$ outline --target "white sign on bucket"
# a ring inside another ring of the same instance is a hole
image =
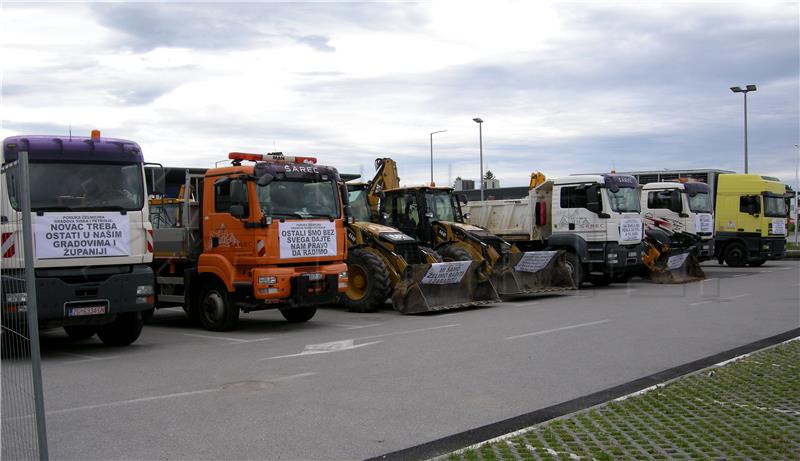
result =
[[[436,284],[438,285],[459,283],[462,279],[471,265],[472,261],[452,261],[454,262],[433,263],[421,281],[424,284]]]
[[[538,272],[548,265],[552,258],[556,255],[557,251],[532,251],[530,252],[525,252],[520,260],[515,266],[515,270],[519,272],[529,272],[533,273]]]
[[[681,267],[684,263],[688,257],[690,253],[687,252],[669,257],[667,263],[667,268],[670,270],[674,270]]]
[[[640,242],[643,235],[643,226],[641,218],[626,218],[621,220],[619,226],[620,242]]]
[[[291,222],[280,222],[279,228],[280,258],[296,258],[319,257],[335,256],[337,248],[337,239],[335,223],[328,221],[295,221]]]
[[[128,216],[115,213],[46,213],[41,216],[34,216],[33,225],[35,244],[35,251],[37,259],[54,259],[100,257],[130,256],[130,225]]]

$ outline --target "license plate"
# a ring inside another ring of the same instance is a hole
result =
[[[101,315],[107,312],[107,304],[95,304],[93,305],[84,305],[80,307],[67,307],[67,313],[68,317],[86,316],[95,315]]]
[[[311,281],[320,281],[324,278],[323,277],[322,273],[309,273],[307,274],[303,274]]]

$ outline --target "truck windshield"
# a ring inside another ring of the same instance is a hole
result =
[[[337,188],[333,181],[318,181],[313,182],[286,180],[276,180],[265,186],[258,186],[257,190],[261,211],[264,216],[290,217],[303,219],[324,217],[333,218],[340,218],[340,209]]]
[[[788,217],[789,210],[786,201],[783,196],[764,195],[764,215],[770,217]]]
[[[711,209],[709,197],[709,193],[696,193],[693,195],[689,194],[688,196],[689,206],[691,211],[697,213],[711,213]]]
[[[134,211],[143,209],[144,190],[141,164],[116,164],[65,162],[30,162],[30,187],[31,209],[35,211],[98,211],[119,210]],[[19,210],[19,199],[11,195],[10,200],[14,209]],[[8,181],[17,179],[9,176]]]
[[[427,212],[433,213],[432,220],[456,222],[456,214],[453,202],[452,195],[446,191],[429,191],[426,195],[426,204]]]
[[[634,188],[624,187],[620,187],[616,192],[606,189],[611,209],[616,212],[640,212],[640,203],[639,190]]]
[[[349,191],[349,202],[352,215],[356,221],[369,222],[371,217],[368,200],[367,191],[363,189],[358,190],[353,190]]]

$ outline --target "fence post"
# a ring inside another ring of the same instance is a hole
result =
[[[38,326],[38,315],[34,266],[35,256],[33,250],[33,239],[30,191],[28,152],[19,152],[20,181],[18,181],[20,205],[22,216],[24,248],[25,277],[28,330],[30,341],[30,351],[33,387],[34,387],[35,410],[39,459],[43,461],[48,460],[48,455],[43,385],[41,371],[41,361]]]

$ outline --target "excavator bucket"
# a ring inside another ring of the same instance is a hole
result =
[[[529,251],[531,252],[509,253],[507,263],[495,265],[491,274],[491,278],[498,292],[502,296],[560,292],[576,288],[565,261],[565,255],[563,251]]]
[[[481,262],[477,261],[456,261],[448,262],[408,265],[402,278],[396,285],[391,298],[395,309],[404,314],[414,314],[446,310],[471,306],[478,306],[500,301],[498,294],[490,280],[482,278],[479,269]]]
[[[705,275],[696,256],[692,250],[692,246],[697,243],[698,237],[684,232],[672,232],[657,228],[645,230],[645,251],[643,260],[651,281],[661,284],[671,284],[686,283],[705,279]]]

